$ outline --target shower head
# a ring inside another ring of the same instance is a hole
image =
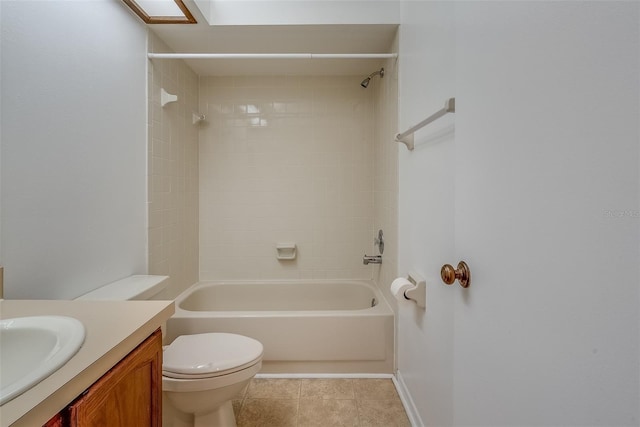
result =
[[[371,78],[375,76],[376,75],[380,75],[381,78],[385,77],[384,76],[384,68],[381,68],[381,69],[372,73],[368,76],[360,83],[363,88],[367,88],[370,82]]]

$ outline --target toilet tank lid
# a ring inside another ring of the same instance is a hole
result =
[[[163,290],[167,287],[169,276],[149,275],[134,275],[100,287],[77,298],[79,300],[145,300],[149,299]]]

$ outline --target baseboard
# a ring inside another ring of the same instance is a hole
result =
[[[401,372],[398,370],[395,375],[392,379],[398,392],[406,413],[411,423],[412,427],[424,427],[424,424],[417,410],[417,408],[402,377]]]
[[[272,379],[276,378],[293,379],[313,379],[311,378],[323,379],[358,378],[379,379],[393,379],[393,374],[367,373],[357,373],[355,374],[339,373],[334,374],[322,373],[257,373],[254,378],[268,378]]]

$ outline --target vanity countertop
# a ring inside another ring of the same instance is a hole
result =
[[[0,426],[31,426],[42,425],[70,403],[159,327],[174,313],[174,301],[118,301],[0,300],[0,319],[39,315],[60,315],[73,317],[82,321],[86,330],[85,340],[79,351],[62,367],[29,390],[0,406]]]

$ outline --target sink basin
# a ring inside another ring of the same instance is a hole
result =
[[[7,319],[0,321],[0,406],[26,391],[53,373],[73,357],[83,344],[85,336],[85,327],[79,320],[70,317],[60,316],[32,316]]]

